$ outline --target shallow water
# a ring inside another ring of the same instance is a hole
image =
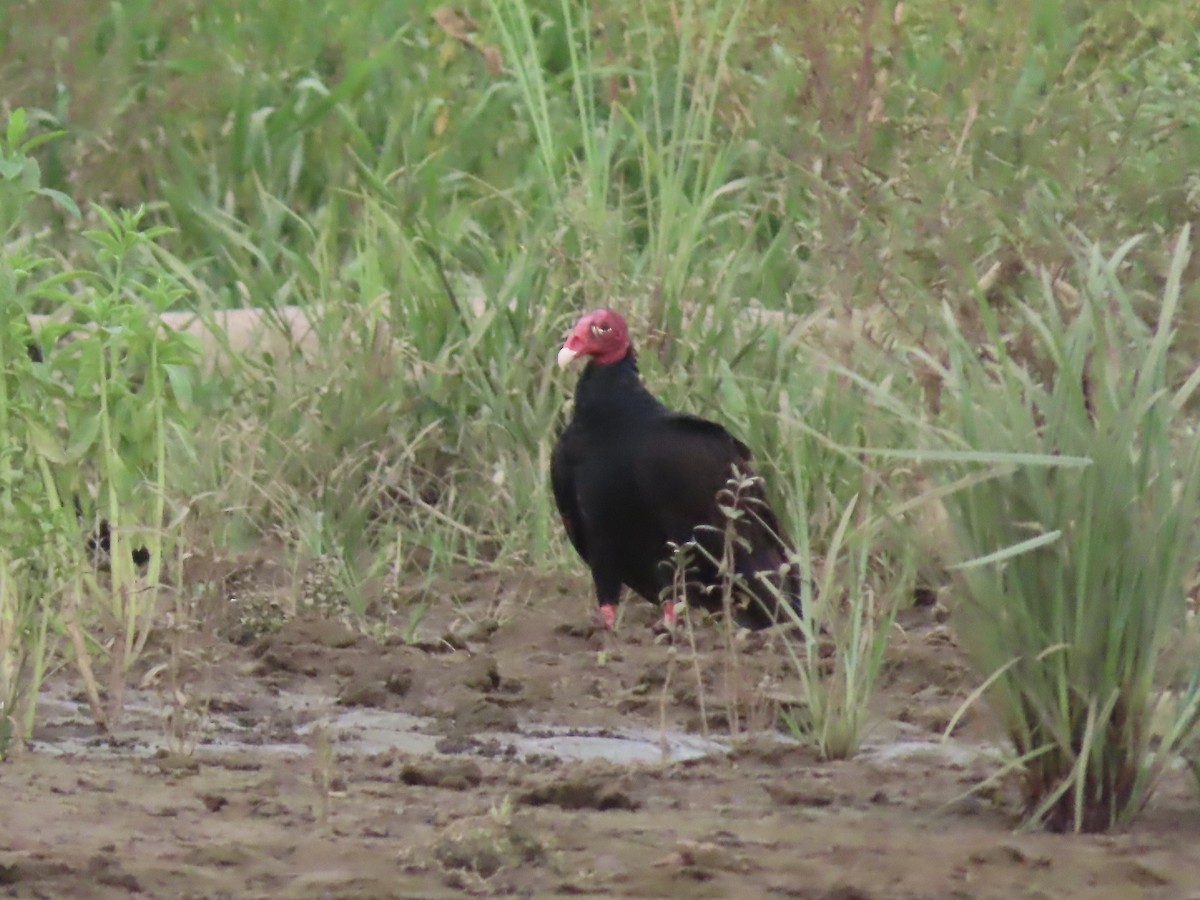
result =
[[[240,750],[269,755],[304,755],[309,753],[318,728],[329,737],[337,753],[364,756],[394,751],[417,755],[440,756],[468,754],[499,755],[522,759],[551,757],[576,762],[599,760],[620,765],[665,763],[729,754],[731,741],[682,732],[639,727],[587,729],[523,722],[518,731],[481,731],[447,743],[434,718],[368,707],[344,708],[329,696],[284,692],[270,698],[275,715],[211,712],[197,718],[185,749],[199,756]],[[35,751],[58,756],[112,757],[172,750],[165,725],[167,710],[155,692],[134,689],[126,698],[125,714],[115,736],[99,734],[84,705],[53,691],[42,697],[40,708],[41,725],[30,744]],[[997,759],[999,749],[954,741],[932,741],[902,723],[881,721],[871,730],[860,751],[860,758],[886,764],[899,763],[922,757],[935,764],[966,765],[984,758]],[[789,737],[773,735],[780,742],[792,742]]]
[[[267,754],[308,754],[315,730],[322,729],[340,754],[368,755],[391,751],[423,755],[445,755],[436,748],[446,735],[437,732],[435,719],[374,708],[343,708],[333,698],[285,692],[271,699],[284,718],[302,720],[289,729],[291,739],[268,739],[274,730],[269,716],[247,726],[248,714],[234,715],[211,711],[198,719],[187,748],[197,754],[245,750]],[[572,761],[603,760],[618,764],[631,764],[675,761],[728,753],[729,743],[685,733],[636,728],[588,730],[522,722],[520,731],[483,731],[471,734],[468,740],[456,742],[455,754],[479,749],[519,757],[553,757]],[[114,736],[99,734],[85,706],[52,691],[43,697],[38,708],[41,724],[30,743],[31,749],[52,755],[115,756],[138,752],[155,753],[170,749],[165,726],[166,709],[153,692],[131,691],[126,699],[124,715]]]

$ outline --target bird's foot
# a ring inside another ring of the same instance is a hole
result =
[[[653,626],[654,644],[673,644],[679,637],[680,633],[678,627],[678,604],[673,601],[667,601],[661,604],[661,618]]]
[[[615,630],[616,612],[616,607],[612,604],[601,604],[598,608],[598,614],[599,622],[606,632]]]

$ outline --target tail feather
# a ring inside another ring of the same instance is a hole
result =
[[[760,628],[792,622],[794,617],[802,614],[803,574],[795,554],[775,517],[763,498],[759,497],[740,531],[746,548],[738,561],[737,574],[750,595],[739,623],[752,628]]]

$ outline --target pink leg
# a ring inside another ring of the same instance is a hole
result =
[[[601,604],[599,607],[599,614],[605,629],[611,631],[615,629],[616,610],[615,605],[609,604]]]
[[[674,629],[677,622],[677,618],[675,606],[675,601],[669,600],[662,604],[663,625],[668,629]]]

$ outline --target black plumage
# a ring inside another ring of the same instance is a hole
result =
[[[92,532],[85,537],[85,545],[88,556],[94,565],[102,571],[109,571],[111,567],[111,550],[112,534],[111,527],[107,519],[101,518]],[[130,553],[132,561],[139,570],[147,568],[152,554],[146,547],[133,547]],[[77,519],[83,524],[84,520],[79,494],[73,496]]]
[[[671,598],[679,560],[673,557],[672,546],[694,545],[684,553],[688,604],[719,610],[723,605],[721,568],[714,560],[731,560],[737,586],[735,613],[740,624],[756,628],[787,620],[779,598],[798,611],[801,580],[788,541],[766,499],[761,479],[754,474],[750,449],[717,423],[667,409],[643,385],[623,319],[614,311],[601,308],[580,318],[559,355],[560,366],[579,356],[590,357],[576,387],[573,418],[560,435],[551,458],[551,479],[555,501],[570,541],[590,568],[602,615],[610,626],[623,584],[652,603]],[[732,520],[736,536],[727,546],[728,525]]]

